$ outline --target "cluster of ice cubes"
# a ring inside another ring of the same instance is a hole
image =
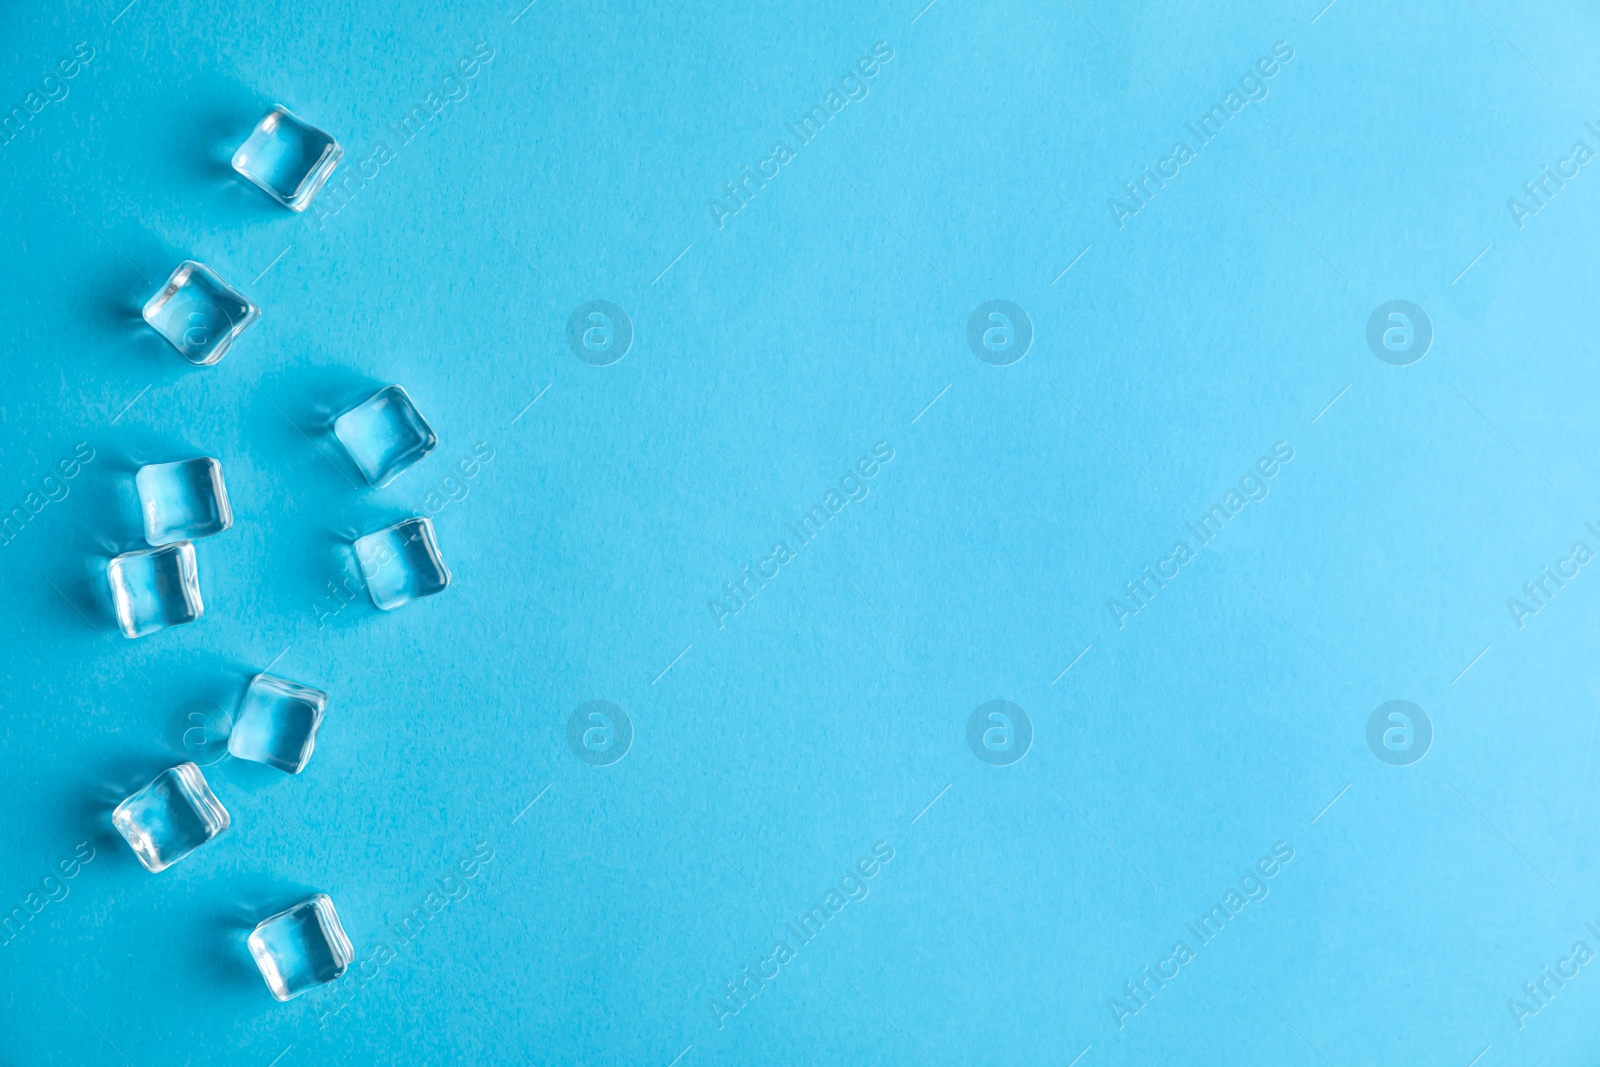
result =
[[[117,622],[124,636],[135,638],[200,618],[204,610],[193,540],[226,531],[234,521],[220,462],[205,457],[142,466],[135,476],[146,540],[153,548],[130,551],[112,558],[108,565],[108,575]]]
[[[205,610],[193,541],[228,529],[233,519],[220,463],[212,457],[146,465],[135,475],[149,548],[128,552],[111,559],[107,570],[117,619],[124,636],[135,638],[200,618]],[[206,265],[186,259],[142,309],[145,321],[197,366],[217,364],[240,334],[260,317],[261,310]],[[305,210],[344,154],[335,139],[278,105],[264,116],[231,160],[236,171],[292,211]],[[437,447],[438,438],[403,387],[389,384],[333,420],[332,433],[370,486],[382,488]],[[447,588],[451,576],[440,554],[430,519],[419,516],[367,534],[352,544],[375,606],[387,611]]]
[[[439,439],[402,387],[390,384],[334,419],[333,433],[370,485],[381,488],[432,451]],[[393,610],[413,600],[443,591],[452,578],[441,556],[430,518],[417,516],[357,538],[352,546],[373,603],[382,610]]]
[[[118,627],[130,639],[201,618],[204,610],[194,541],[229,530],[234,519],[220,462],[211,457],[144,465],[134,475],[148,547],[111,558],[107,571]],[[168,768],[115,807],[111,821],[147,870],[158,873],[228,830],[231,818],[194,762]],[[282,1001],[341,977],[355,956],[329,896],[319,893],[258,923],[247,939],[248,947],[273,996]],[[186,259],[143,308],[143,319],[194,365],[215,365],[262,310],[206,265]],[[249,680],[228,734],[227,749],[235,757],[299,775],[311,758],[328,699],[323,690],[261,672]],[[233,157],[233,169],[290,210],[304,211],[344,154],[335,140],[278,105],[268,112]],[[371,487],[382,487],[437,447],[438,438],[403,388],[390,384],[334,419],[332,433]],[[375,606],[386,611],[445,589],[451,581],[429,518],[417,516],[362,536],[352,545]]]
[[[197,764],[187,761],[162,772],[124,800],[112,811],[112,825],[126,840],[140,862],[151,872],[160,872],[227,831],[232,820]],[[260,922],[248,939],[249,947],[273,995],[282,1001],[340,976],[354,955],[329,896],[320,894]],[[230,755],[296,775],[302,771],[311,757],[328,698],[324,691],[262,672],[250,680],[233,719],[227,745]]]
[[[143,318],[185,357],[196,365],[211,365],[221,360],[230,346],[262,313],[259,308],[206,265],[187,259],[175,269],[163,287],[143,308]],[[267,113],[232,158],[233,169],[293,211],[305,210],[344,154],[333,138],[278,106]]]
[[[136,638],[201,618],[204,608],[194,541],[230,529],[233,515],[220,461],[204,457],[142,466],[134,475],[148,548],[123,553],[109,560],[107,571],[118,626],[126,637]],[[402,387],[391,384],[334,420],[334,434],[372,486],[382,487],[435,448],[438,439]],[[352,545],[374,605],[386,611],[447,588],[451,576],[439,550],[431,519],[421,515],[362,536]]]

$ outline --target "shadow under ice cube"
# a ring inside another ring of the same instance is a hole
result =
[[[303,211],[311,202],[342,157],[343,149],[326,133],[304,122],[280,105],[275,107],[265,115],[233,157],[232,166],[240,174],[258,186],[280,203],[295,211]]]
[[[375,487],[384,487],[404,470],[426,456],[437,445],[437,437],[402,387],[391,384],[334,420],[334,433],[370,484]]]
[[[416,517],[361,537],[354,542],[355,551],[372,600],[382,610],[393,610],[415,599],[439,593],[449,585],[451,576],[439,552],[432,524],[428,517]]]
[[[257,925],[248,938],[248,947],[272,994],[278,1001],[287,1001],[313,988],[334,981],[344,973],[353,958],[353,948],[340,922],[330,898],[325,894],[317,894],[310,899],[268,918]]]
[[[220,463],[211,457],[145,465],[137,471],[135,478],[144,520],[146,540],[154,547],[204,537],[227,530],[232,524],[232,515]]]
[[[220,361],[237,336],[260,316],[260,309],[221,279],[215,272],[195,261],[184,261],[172,274],[162,289],[144,305],[143,319],[164,337],[187,359],[197,365],[210,365]]]
[[[196,560],[192,544],[185,540],[157,548],[131,551],[112,558],[106,567],[119,627],[126,637],[137,638],[170,626],[191,622],[201,617],[204,610],[199,587]]]
[[[198,765],[186,762],[163,772],[150,783],[124,800],[113,812],[112,824],[127,841],[143,865],[152,872],[159,872],[226,830],[230,824],[230,817],[210,789]]]
[[[271,675],[259,674],[250,681],[228,741],[228,750],[235,757],[267,765],[296,775],[304,768],[313,752],[316,733],[324,714],[328,696],[325,692]]]

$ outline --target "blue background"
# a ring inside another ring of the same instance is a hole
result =
[[[0,950],[0,1061],[17,1064],[425,1063],[1567,1064],[1597,1047],[1600,964],[1586,965],[1534,1014],[1507,1005],[1581,941],[1598,948],[1594,563],[1518,626],[1506,604],[1600,522],[1594,289],[1600,174],[1591,162],[1518,227],[1506,201],[1595,134],[1600,17],[1576,0],[1229,4],[687,1],[232,6],[137,0],[0,14],[0,109],[20,108],[80,40],[94,56],[0,151],[0,509],[10,513],[83,441],[96,457],[2,547],[0,909],[12,911],[87,840],[96,856]],[[332,695],[314,758],[298,778],[226,760],[206,770],[234,826],[165,874],[148,875],[108,825],[113,804],[190,751],[193,707],[228,707],[266,665]],[[236,526],[198,545],[205,617],[133,642],[114,631],[104,561],[141,542],[132,471],[193,454],[223,462]],[[278,101],[341,140],[340,182],[385,142],[395,158],[296,216],[232,174],[228,157]],[[253,922],[317,890],[332,894],[359,956],[337,988],[274,1003],[243,947]],[[213,266],[265,312],[216,367],[193,368],[137,318],[143,301],[185,257]],[[391,614],[333,598],[351,537],[432,510],[452,587]],[[363,488],[327,431],[331,417],[386,383],[402,383],[442,438],[437,451],[382,491]],[[1295,458],[1121,629],[1107,604],[1281,440]],[[1106,205],[1280,42],[1294,51],[1253,102],[1121,228]],[[895,456],[797,558],[719,627],[708,604],[881,441]],[[895,57],[721,229],[708,204],[881,40]],[[708,1006],[880,841],[895,858],[735,1015]],[[965,343],[970,311],[996,297],[1027,309],[1037,340],[1013,367],[979,362]],[[595,368],[566,347],[567,316],[590,298],[624,306],[637,333],[626,359]],[[1021,763],[989,767],[966,747],[967,716],[998,697],[1025,708],[1036,735]],[[621,763],[587,766],[565,743],[567,717],[594,698],[626,708],[636,735]],[[1435,328],[1426,358],[1395,368],[1367,349],[1367,316],[1392,298],[1421,304]],[[1410,767],[1381,763],[1365,741],[1372,709],[1403,697],[1432,717],[1432,751]],[[1209,946],[1185,931],[1280,841],[1295,855]],[[391,129],[481,42],[494,55],[410,144]],[[1135,1014],[1107,1004],[1183,939],[1196,955]],[[462,499],[429,496],[480,441],[494,451]],[[484,849],[493,854],[447,905],[427,894]],[[432,918],[408,941],[394,930],[420,907]]]

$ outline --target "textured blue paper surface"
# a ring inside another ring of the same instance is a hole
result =
[[[0,14],[0,660],[5,816],[0,822],[0,1062],[20,1064],[620,1063],[639,1064],[1571,1064],[1600,1043],[1595,668],[1600,539],[1594,247],[1600,221],[1600,17],[1576,1],[1287,4],[594,2],[238,5],[119,0]],[[266,667],[331,694],[312,760],[298,777],[226,758],[205,768],[233,826],[165,873],[147,874],[108,823],[112,805],[175,762],[212,759],[248,677]],[[133,642],[117,634],[103,572],[109,556],[143,544],[133,471],[195,455],[222,462],[235,526],[197,544],[205,617]],[[244,948],[253,923],[318,892],[331,894],[357,955],[337,985],[276,1004]],[[264,311],[216,366],[193,367],[139,319],[139,308],[183,259],[205,262]],[[231,153],[277,102],[339,139],[346,155],[309,211],[293,215],[230,170]],[[331,419],[386,384],[402,384],[441,440],[387,488],[369,489],[330,434]],[[453,584],[390,614],[372,608],[346,550],[352,538],[418,513],[431,516]]]

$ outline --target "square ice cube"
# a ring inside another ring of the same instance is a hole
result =
[[[373,602],[381,610],[393,610],[415,599],[442,592],[450,583],[450,574],[439,552],[431,520],[426,517],[416,517],[359,538],[354,543],[355,552]]]
[[[208,536],[228,529],[232,524],[232,515],[220,463],[211,457],[145,465],[137,471],[135,478],[144,518],[146,541],[155,546]]]
[[[279,105],[268,112],[232,158],[233,168],[282,204],[297,212],[306,209],[342,157],[343,149],[326,133],[306,123]]]
[[[191,542],[181,541],[157,548],[131,551],[112,558],[106,567],[118,622],[125,637],[138,638],[166,627],[194,621],[202,616],[204,609],[198,582],[196,558]]]
[[[215,272],[195,261],[184,261],[171,275],[163,288],[144,305],[142,317],[186,358],[196,365],[210,365],[219,362],[237,336],[260,316],[260,309],[221,279]]]
[[[438,439],[402,387],[391,384],[334,420],[334,433],[368,481],[374,487],[384,487],[401,472],[431,452]]]
[[[143,865],[152,872],[159,872],[226,830],[230,824],[230,817],[210,789],[199,767],[194,762],[186,762],[163,772],[147,785],[124,800],[113,812],[113,825],[128,842]]]
[[[249,684],[228,740],[228,751],[236,757],[268,765],[290,773],[300,773],[312,755],[316,732],[322,720],[327,700],[325,692],[271,675],[258,674]]]
[[[260,922],[248,937],[248,946],[273,996],[280,1001],[287,1001],[315,987],[334,981],[344,973],[353,958],[353,948],[339,920],[330,897],[320,894]]]

